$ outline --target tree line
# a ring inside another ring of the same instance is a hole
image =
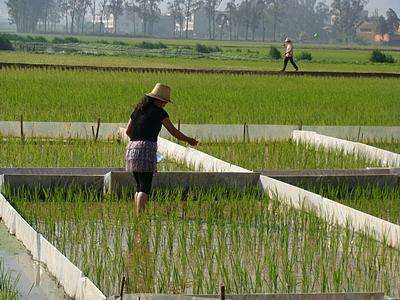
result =
[[[330,6],[316,0],[229,0],[223,14],[217,10],[221,4],[221,0],[168,0],[167,5],[168,14],[172,17],[172,25],[170,29],[170,36],[185,38],[190,38],[193,32],[189,25],[194,14],[201,11],[205,17],[206,34],[209,39],[222,39],[239,40],[270,39],[275,40],[288,35],[300,39],[304,36],[324,39],[328,33],[337,39],[348,41],[355,39],[356,29],[365,17],[363,13],[368,0],[334,0]],[[154,26],[161,15],[160,5],[162,0],[6,0],[10,21],[16,24],[18,32],[55,32],[61,23],[65,32],[71,34],[86,33],[103,34],[106,22],[112,14],[114,22],[113,31],[117,34],[122,14],[127,15],[131,22],[141,24],[141,34],[146,35],[158,34],[154,30]]]

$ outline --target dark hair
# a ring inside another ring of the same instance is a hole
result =
[[[136,106],[135,105],[134,111],[141,111],[145,110],[148,106],[152,104],[154,99],[152,97],[145,95],[139,100],[139,101]]]

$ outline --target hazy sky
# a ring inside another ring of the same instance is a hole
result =
[[[381,14],[384,14],[389,7],[393,8],[400,16],[400,0],[369,0],[369,5],[368,3],[367,9],[371,12],[372,12],[377,8],[378,8]],[[5,5],[5,0],[0,0],[0,16],[7,16],[7,13]],[[332,0],[322,0],[320,1],[324,2],[329,5],[330,4]],[[229,0],[221,0],[223,1],[221,6],[223,7]],[[165,8],[165,4],[161,6]],[[162,1],[166,2],[168,1],[164,0]]]

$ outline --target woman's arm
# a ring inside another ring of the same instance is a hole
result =
[[[130,119],[127,126],[126,131],[126,135],[130,138],[132,138],[133,132],[133,124],[132,119]]]
[[[187,136],[181,132],[177,129],[175,127],[172,123],[169,118],[166,118],[161,122],[171,135],[180,140],[186,142],[190,145],[192,146],[196,146],[198,143],[198,141],[192,138]]]

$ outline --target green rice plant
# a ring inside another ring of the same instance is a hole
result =
[[[0,74],[0,120],[18,120],[22,114],[27,121],[88,121],[92,122],[100,117],[103,122],[127,122],[134,106],[142,95],[152,89],[156,82],[163,82],[171,86],[174,104],[166,107],[173,121],[183,123],[260,124],[361,125],[397,125],[399,108],[397,96],[400,92],[400,86],[397,79],[365,78],[331,78],[297,77],[283,82],[281,76],[264,76],[212,74],[142,73],[79,71],[1,69]],[[382,86],[390,86],[390,89],[382,89]]]
[[[17,285],[19,280],[19,276],[14,279],[13,279],[7,271],[4,266],[4,262],[1,258],[0,261],[0,299],[9,300],[15,300],[19,299],[19,294],[17,289]]]
[[[76,140],[72,139],[66,140],[56,140],[26,139],[23,142],[18,139],[0,139],[0,167],[106,167],[125,168],[125,154],[126,144],[115,141],[104,141]],[[179,170],[190,170],[182,163],[176,162],[167,158],[158,164],[158,171]]]
[[[135,213],[134,206],[128,194],[117,198],[110,196],[101,198],[92,190],[79,191],[72,187],[66,190],[57,189],[33,191],[28,189],[15,191],[6,188],[6,195],[13,205],[33,227],[41,233],[85,273],[107,295],[118,294],[123,275],[127,278],[126,293],[185,293],[192,294],[219,293],[219,283],[224,282],[227,293],[332,292],[361,292],[384,291],[389,297],[399,297],[400,252],[368,238],[368,236],[354,232],[349,226],[340,227],[317,217],[314,213],[304,210],[295,210],[253,188],[243,190],[214,187],[207,189],[163,189],[154,191],[146,209],[139,217]]]
[[[366,142],[368,144],[375,147],[389,151],[400,154],[400,140],[396,139],[387,140],[381,139],[382,140],[376,139],[375,140],[371,140]]]
[[[287,141],[260,141],[256,142],[250,142],[228,141],[216,143],[203,143],[197,148],[200,150],[229,162],[251,170],[282,169],[351,169],[380,166],[379,162],[372,161],[360,156],[350,155],[340,151],[327,150],[323,148],[301,143],[297,143],[291,140]]]
[[[348,185],[334,186],[327,184],[321,184],[317,185],[309,185],[304,187],[337,202],[391,222],[396,224],[400,224],[400,203],[399,199],[400,191],[400,187],[388,187],[390,186],[383,187],[374,185],[364,186],[357,185],[355,186]]]

